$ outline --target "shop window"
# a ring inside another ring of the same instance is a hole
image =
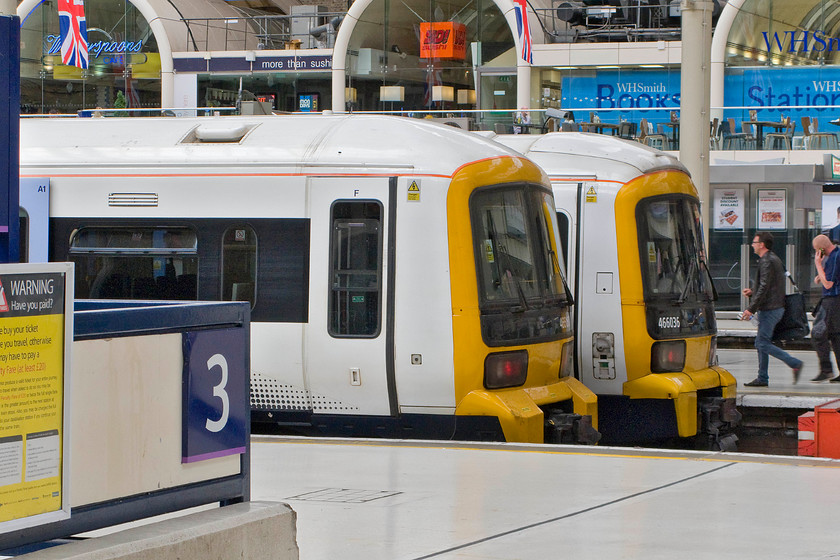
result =
[[[330,273],[329,312],[328,324],[329,332],[333,337],[377,337],[380,331],[382,291],[381,287],[382,269],[382,205],[372,201],[335,202],[331,211]]]
[[[250,303],[252,310],[255,304],[257,269],[257,237],[255,231],[249,226],[239,226],[226,229],[224,233],[222,247],[222,300],[229,301],[246,301]]]

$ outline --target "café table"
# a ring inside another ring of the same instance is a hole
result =
[[[591,122],[580,123],[583,131],[604,134],[608,129],[610,132],[610,134],[614,136],[618,133],[619,125],[615,124],[599,122],[595,123]]]
[[[760,150],[763,149],[764,138],[764,134],[763,130],[765,127],[772,128],[776,131],[787,129],[789,126],[787,123],[779,121],[759,121],[751,120],[749,121],[743,121],[743,124],[754,126],[756,127],[756,149]]]

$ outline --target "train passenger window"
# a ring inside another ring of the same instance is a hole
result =
[[[197,235],[192,229],[184,227],[86,227],[72,232],[68,257],[76,266],[76,287],[75,294],[77,298],[112,299],[176,300],[197,300],[198,268]]]
[[[331,211],[330,268],[330,282],[328,327],[330,335],[337,337],[376,337],[380,333],[382,292],[381,287],[383,246],[382,223],[382,205],[374,201],[340,201],[333,204]]]
[[[221,292],[223,301],[246,301],[250,303],[252,310],[255,304],[255,293],[257,273],[257,240],[255,231],[248,225],[227,228],[223,236],[222,249],[222,259]]]

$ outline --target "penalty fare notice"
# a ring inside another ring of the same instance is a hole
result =
[[[69,378],[69,354],[72,337],[72,309],[73,267],[67,263],[48,263],[44,264],[0,264],[0,533],[69,518],[70,512],[67,488],[69,459],[68,414],[65,396]]]

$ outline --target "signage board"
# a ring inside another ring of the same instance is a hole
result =
[[[460,23],[450,22],[421,22],[420,27],[420,59],[439,59],[462,60],[466,59],[466,26]]]
[[[182,463],[189,463],[246,452],[250,413],[248,390],[249,371],[245,351],[247,344],[246,329],[240,328],[188,332],[183,334],[183,353],[184,357],[182,455]]]
[[[774,190],[762,189],[758,189],[757,212],[757,230],[780,229],[786,229],[786,191],[781,189]]]
[[[0,265],[0,423],[0,534],[68,518],[70,513],[67,482],[69,478],[69,356],[72,339],[72,309],[73,265],[68,263]]]
[[[732,188],[714,190],[714,203],[713,226],[715,230],[744,230],[744,217],[745,193],[744,189]]]

